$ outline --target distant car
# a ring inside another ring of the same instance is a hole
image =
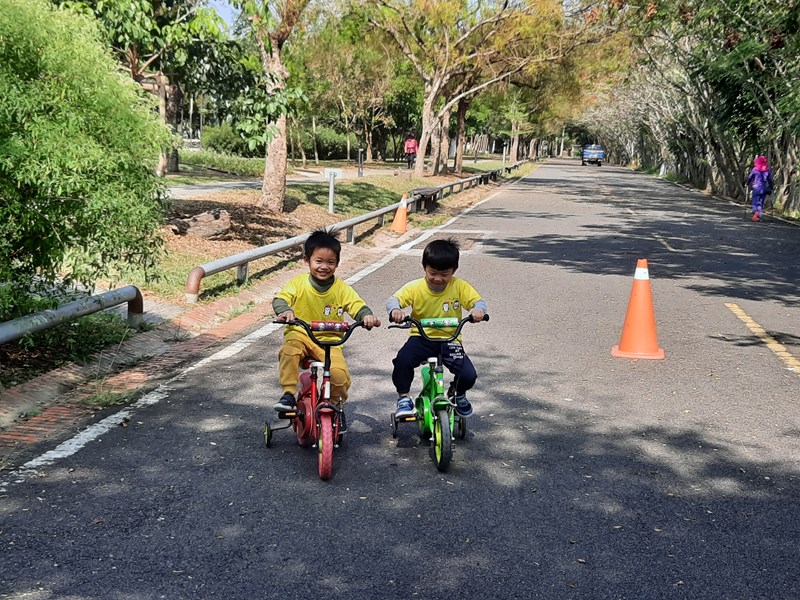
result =
[[[592,144],[590,145],[585,145],[582,150],[581,157],[582,161],[582,165],[591,164],[595,164],[600,167],[605,158],[605,152],[601,145],[597,144]]]

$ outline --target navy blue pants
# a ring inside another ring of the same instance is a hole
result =
[[[457,395],[462,395],[474,386],[477,376],[474,366],[464,351],[462,345],[454,342],[445,344],[429,341],[419,336],[410,336],[393,361],[394,367],[392,375],[392,380],[398,394],[406,394],[410,392],[416,368],[430,357],[439,356],[440,346],[442,346],[442,361],[445,367],[454,375]]]

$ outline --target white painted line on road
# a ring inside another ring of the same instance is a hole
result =
[[[94,424],[70,439],[60,444],[55,448],[25,463],[0,481],[0,493],[6,492],[9,485],[23,482],[28,478],[37,476],[38,470],[74,454],[112,429],[131,419],[137,409],[153,405],[168,397],[170,392],[174,390],[173,384],[180,381],[193,371],[211,363],[234,356],[282,327],[281,325],[271,323],[254,331],[213,354],[188,367],[130,406]],[[497,196],[503,190],[499,190],[485,199],[452,218],[444,224],[426,232],[417,238],[391,251],[387,256],[350,277],[345,282],[352,284],[359,281],[421,242],[428,239],[466,214]]]
[[[746,313],[736,303],[726,303],[725,306],[744,323],[747,328],[755,335],[779,358],[786,364],[788,369],[800,375],[800,361],[788,351],[786,347],[780,343],[767,333],[765,329],[761,326]]]

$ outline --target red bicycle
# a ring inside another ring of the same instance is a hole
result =
[[[304,328],[313,342],[324,350],[324,362],[317,361],[315,357],[304,357],[302,364],[295,409],[290,411],[278,411],[278,420],[286,423],[279,425],[266,421],[264,435],[267,448],[271,446],[273,433],[278,430],[293,428],[300,446],[305,447],[317,446],[319,477],[324,480],[331,478],[333,465],[333,450],[341,444],[346,430],[343,426],[343,412],[341,407],[331,401],[330,349],[345,343],[355,329],[364,326],[362,321],[352,323],[315,321],[310,323],[295,318],[293,322],[273,321],[285,325],[296,325]],[[333,341],[318,340],[314,332],[334,332],[342,334],[341,339]],[[320,367],[322,371],[322,380],[318,379]]]

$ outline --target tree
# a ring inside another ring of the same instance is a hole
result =
[[[266,154],[266,164],[261,197],[257,204],[275,212],[283,212],[286,181],[287,161],[287,111],[290,100],[286,94],[286,85],[288,74],[282,59],[282,51],[310,0],[279,0],[271,3],[266,0],[238,0],[233,4],[242,9],[251,23],[251,30],[258,44],[265,78],[266,102],[262,103],[263,127],[271,126]]]
[[[798,3],[779,0],[661,0],[638,10],[639,18],[631,20],[631,29],[642,42],[637,49],[640,64],[632,69],[630,80],[613,87],[584,121],[630,156],[636,155],[647,167],[649,161],[690,181],[694,186],[736,198],[745,197],[744,178],[755,154],[767,153],[775,170],[779,205],[788,210],[797,209],[796,172],[800,151],[800,65],[796,60],[800,47],[800,34],[797,29]]]
[[[106,40],[120,61],[129,71],[132,79],[159,97],[159,112],[163,122],[177,132],[184,92],[180,80],[193,77],[192,70],[203,65],[202,48],[197,41],[220,41],[222,22],[215,10],[204,6],[204,0],[55,0],[75,11],[95,15],[102,25]],[[171,164],[167,166],[167,154],[163,153],[157,170],[160,175],[168,170],[177,172],[177,150],[173,147]]]
[[[91,285],[99,277],[127,267],[149,268],[157,261],[162,242],[158,229],[163,220],[163,187],[152,173],[161,147],[167,143],[170,134],[153,116],[151,98],[143,98],[137,85],[118,71],[118,66],[104,48],[95,21],[56,7],[42,0],[4,0],[0,5],[0,281],[27,289],[34,277],[52,281],[57,278]]]
[[[472,3],[450,0],[433,3],[420,0],[369,0],[375,9],[371,15],[371,22],[389,35],[416,69],[422,81],[424,92],[419,156],[423,158],[436,130],[440,132],[431,156],[435,166],[445,152],[439,149],[446,140],[450,113],[462,99],[472,97],[481,91],[539,62],[555,60],[571,50],[580,38],[580,29],[562,35],[565,16],[561,3],[554,0]],[[424,160],[418,160],[414,175],[421,176],[424,172]]]

